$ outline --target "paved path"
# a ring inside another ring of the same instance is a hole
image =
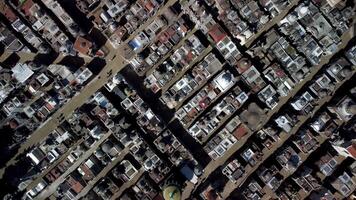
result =
[[[287,97],[280,98],[278,105],[274,109],[267,113],[267,118],[262,124],[263,127],[270,119],[274,114],[278,112],[283,105],[284,105],[303,88],[303,86],[313,78],[321,68],[329,62],[331,58],[334,54],[325,57],[321,60],[320,64],[314,67],[309,75],[305,79],[295,86]],[[202,182],[215,170],[220,166],[225,163],[228,159],[235,151],[232,153],[225,153],[223,156],[219,158],[219,161],[215,161],[213,160],[207,165],[203,174],[199,179],[198,186]],[[343,43],[339,46],[339,50],[345,48],[349,41],[352,39],[353,35],[352,28],[341,37]],[[223,196],[226,197],[238,186],[230,181],[229,181],[225,187]],[[193,190],[190,187],[188,191],[184,191],[183,195],[183,199],[187,199],[191,194],[197,187],[196,186]],[[237,151],[239,149],[239,148],[235,150]],[[247,179],[249,175],[245,178]],[[252,170],[253,171],[256,169]]]
[[[33,199],[36,200],[40,200],[48,198],[50,195],[54,193],[61,184],[65,181],[67,177],[92,155],[99,146],[112,134],[111,130],[104,135],[97,141],[96,141],[94,145],[76,160],[65,172],[52,183],[47,187],[38,195]]]
[[[294,6],[298,5],[301,0],[295,0],[287,6],[286,9],[285,9],[277,16],[268,22],[266,25],[250,38],[248,39],[244,45],[247,47],[251,47],[250,46],[260,35],[264,33],[270,29],[275,25],[281,21],[290,11]]]
[[[60,163],[65,160],[72,151],[73,150],[79,146],[84,140],[85,139],[80,139],[70,148],[57,160],[53,163],[52,163],[50,167],[46,169],[36,176],[32,182],[26,187],[28,191],[34,187],[43,180],[43,176],[44,177],[54,168]]]
[[[143,168],[141,168],[137,171],[139,172],[134,176],[134,178],[129,181],[124,183],[120,188],[119,191],[114,194],[110,199],[111,200],[115,200],[120,197],[125,190],[129,188],[136,183],[143,174],[145,172]]]
[[[89,181],[89,182],[85,187],[75,198],[75,200],[77,200],[85,196],[93,187],[98,181],[104,177],[126,156],[129,152],[129,148],[128,147],[121,151],[120,151],[119,155],[102,170],[93,180]]]
[[[117,49],[113,48],[109,41],[106,42],[105,46],[109,49],[109,53],[106,57],[107,64],[99,74],[79,92],[79,94],[75,96],[57,111],[46,122],[30,135],[30,137],[23,143],[21,145],[17,153],[11,160],[7,162],[5,167],[0,170],[0,178],[2,178],[5,168],[16,163],[17,157],[24,152],[37,144],[50,134],[50,132],[56,128],[62,121],[58,121],[61,115],[67,117],[76,109],[84,104],[88,99],[92,95],[106,84],[111,77],[116,74],[124,68],[128,63],[128,62],[123,56],[126,52],[127,43],[148,26],[156,17],[160,15],[170,6],[177,2],[177,0],[170,0],[158,10],[154,16],[150,18],[138,29]],[[29,55],[29,58],[34,55]]]
[[[36,56],[41,55],[45,56],[44,55],[46,54],[40,54],[29,52],[11,52],[5,51],[0,57],[0,62],[3,62],[13,54],[16,54],[19,58],[19,59],[18,63],[22,63],[34,60]],[[83,59],[85,63],[89,63],[93,58],[86,56],[78,56],[78,57]],[[53,63],[59,63],[62,59],[66,57],[65,55],[61,54],[60,54]]]
[[[273,154],[276,149],[283,145],[283,144],[289,137],[291,135],[292,135],[297,132],[304,122],[315,114],[316,111],[326,102],[330,101],[333,95],[331,95],[318,101],[318,105],[311,114],[311,115],[301,117],[300,121],[297,124],[292,130],[288,137],[282,142],[278,142],[278,145],[274,146],[275,147],[266,154],[264,152],[264,155],[262,161],[260,162],[252,168],[246,170],[247,172],[241,180],[240,180],[236,183],[229,181],[226,185],[222,193],[222,197],[225,199],[226,198],[230,195],[233,190],[242,185],[247,179],[269,156]],[[333,55],[329,55],[329,56],[324,57],[319,65],[313,69],[312,73],[308,75],[308,77],[302,81],[298,86],[297,84],[297,88],[298,89],[294,88],[292,96],[294,96],[299,90],[303,88],[303,86],[313,78],[322,67],[328,63]],[[348,43],[352,38],[352,29],[351,29],[343,35],[342,39],[343,43],[339,46],[339,50],[345,48]],[[346,81],[345,79],[341,84],[337,84],[335,91]],[[280,101],[277,106],[281,105]],[[283,105],[288,102],[286,102],[282,104],[282,106]]]
[[[70,100],[62,107],[57,111],[41,126],[37,130],[31,134],[27,140],[23,143],[21,145],[17,153],[6,165],[6,167],[16,163],[17,157],[25,151],[29,149],[34,146],[40,142],[52,132],[55,128],[62,122],[58,120],[62,114],[67,117],[75,110],[79,107],[83,105],[88,99],[93,94],[106,84],[109,79],[108,74],[112,69],[112,74],[115,74],[124,68],[127,62],[120,55],[115,57],[115,59],[107,65],[105,67],[96,78],[95,78],[88,84],[84,88],[79,94],[75,96]],[[4,167],[0,172],[0,177],[2,177],[4,171]]]

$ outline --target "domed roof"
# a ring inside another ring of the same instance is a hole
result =
[[[302,72],[300,71],[299,70],[296,74],[296,77],[300,80],[304,78],[302,77],[304,77]]]
[[[215,80],[214,81],[218,84],[216,85],[220,88],[218,89],[225,91],[229,86],[232,82],[233,80],[233,76],[230,72],[226,72],[222,74]]]
[[[351,101],[350,100],[346,106],[346,112],[350,115],[356,115],[356,105]]]
[[[296,21],[297,19],[297,17],[295,15],[291,14],[287,16],[289,22],[290,21],[292,23]]]
[[[348,77],[351,73],[351,70],[348,68],[344,68],[343,70],[342,68],[341,74],[344,78]]]
[[[199,166],[195,166],[194,169],[194,173],[198,176],[199,176],[203,173],[203,169],[198,165]]]
[[[165,144],[165,143],[161,141],[158,143],[158,147],[161,149],[164,149],[166,145]]]
[[[240,60],[237,65],[239,69],[240,68],[243,72],[244,71],[251,67],[251,63],[250,62],[247,58],[244,58]]]
[[[172,185],[168,185],[170,186],[165,187],[163,191],[163,196],[165,200],[180,200],[181,198],[181,193],[180,189],[176,186]]]
[[[9,81],[11,80],[11,74],[7,72],[5,72],[1,74],[0,73],[0,77],[2,80]]]
[[[259,114],[256,112],[249,112],[247,116],[247,120],[248,124],[253,125],[255,125],[259,123],[260,119]]]
[[[312,34],[312,35],[316,36],[314,35],[319,35],[319,33],[318,29],[314,27],[310,27],[309,30]]]
[[[95,155],[99,158],[103,157],[104,156],[104,152],[102,150],[98,149],[95,153]]]
[[[322,89],[319,93],[319,94],[321,97],[325,97],[327,94],[328,90],[326,89]]]
[[[102,149],[105,153],[109,153],[112,148],[113,148],[113,144],[109,142],[107,142],[103,144],[101,148],[102,148]]]
[[[114,22],[110,24],[109,27],[111,31],[114,31],[118,28],[118,24],[115,22]]]
[[[304,17],[309,11],[308,7],[304,6],[300,8],[298,12],[298,16],[300,17]]]
[[[228,82],[231,82],[232,78],[232,74],[228,72],[228,73],[223,74],[222,77],[222,78]]]
[[[331,67],[331,71],[335,74],[339,72],[339,66],[335,65],[334,65],[332,66]]]

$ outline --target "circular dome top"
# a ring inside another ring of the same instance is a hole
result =
[[[165,146],[164,141],[163,143],[162,141],[158,143],[158,145],[160,149],[164,149],[166,145]]]
[[[0,74],[0,77],[2,80],[9,81],[11,80],[11,74],[7,72]]]
[[[117,29],[118,25],[119,24],[115,21],[111,23],[109,27],[111,27],[109,28],[113,30]]]
[[[163,191],[163,196],[165,200],[180,200],[181,198],[181,193],[180,189],[176,186],[172,185],[165,187]]]
[[[349,76],[351,74],[351,70],[349,68],[345,68],[341,71],[341,75],[345,78]]]
[[[319,93],[320,96],[323,97],[327,96],[327,94],[328,90],[326,89],[322,89]]]
[[[251,65],[251,64],[248,59],[244,58],[240,60],[237,65],[238,65],[238,68],[242,69],[240,70],[245,70],[249,68]]]
[[[288,21],[292,23],[296,21],[297,19],[297,17],[295,15],[291,14],[287,17],[288,19]]]
[[[299,71],[296,73],[296,77],[300,80],[303,79],[303,73]]]
[[[303,17],[304,16],[308,13],[308,7],[301,7],[298,12],[299,17]]]
[[[352,102],[351,100],[348,104],[347,109],[347,113],[351,115],[356,115],[356,105],[352,103]]]
[[[95,155],[99,158],[103,157],[104,156],[104,152],[100,150],[97,150],[95,153]]]
[[[107,142],[108,143],[103,144],[102,147],[103,152],[107,153],[111,152],[110,151],[113,147],[113,145],[112,144]]]
[[[333,65],[332,67],[331,65],[331,71],[335,74],[339,72],[339,67],[337,65]]]
[[[124,90],[125,94],[129,96],[131,96],[133,92],[130,88],[126,87]]]
[[[228,73],[223,74],[222,77],[222,78],[228,82],[230,82],[232,79],[232,74],[228,72]]]
[[[249,112],[247,116],[247,123],[251,125],[255,125],[259,123],[260,119],[259,114],[256,112]]]
[[[316,36],[320,34],[319,33],[318,29],[314,27],[310,27],[309,30],[312,34],[312,35]]]
[[[194,173],[198,176],[200,176],[203,172],[202,168],[199,166],[195,166],[194,169]]]
[[[230,72],[228,72],[224,73],[222,76],[221,75],[217,81],[216,81],[218,85],[219,85],[221,90],[226,90],[231,82],[232,82],[233,76]]]

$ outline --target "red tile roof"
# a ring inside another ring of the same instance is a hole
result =
[[[355,143],[351,145],[352,146],[347,147],[347,150],[351,156],[355,159],[356,159],[356,144]]]
[[[44,106],[50,111],[54,108],[51,104],[48,103]]]
[[[150,12],[154,9],[154,5],[150,2],[149,2],[144,5],[146,10],[149,12]]]
[[[180,31],[183,33],[186,33],[188,31],[188,27],[186,27],[183,23],[180,27]]]
[[[74,178],[70,176],[67,178],[67,182],[71,187],[77,194],[81,192],[84,187],[83,188],[83,184],[82,186],[81,183],[74,179]]]
[[[24,13],[26,16],[31,16],[30,9],[34,4],[35,3],[31,0],[27,0],[22,4],[21,9]]]
[[[162,44],[163,42],[163,44],[167,42],[169,38],[164,31],[163,33],[159,34],[158,39]]]
[[[92,46],[93,48],[93,43],[86,39],[80,36],[78,36],[74,44],[74,49],[80,53],[86,55],[87,55],[90,53]]]
[[[215,42],[216,43],[217,43],[224,39],[227,35],[220,25],[216,24],[208,31],[210,32],[208,32],[210,36]]]
[[[18,126],[19,125],[17,121],[13,119],[9,122],[10,129],[11,128],[12,129],[16,129]]]
[[[61,174],[60,171],[59,172],[57,168],[53,168],[55,169],[52,169],[50,173],[57,179]]]
[[[18,18],[14,12],[8,7],[6,6],[5,10],[3,12],[6,18],[11,22],[13,22],[18,19]]]
[[[246,127],[242,124],[234,131],[233,135],[239,140],[240,139],[248,133],[246,132],[248,132]]]

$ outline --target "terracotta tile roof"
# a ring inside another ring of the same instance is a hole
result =
[[[146,10],[149,12],[150,12],[154,9],[154,5],[150,2],[149,2],[144,5]]]
[[[26,16],[31,16],[30,10],[31,8],[34,4],[35,3],[31,0],[27,0],[22,4],[21,9],[24,13]]]
[[[226,36],[227,35],[220,25],[216,24],[208,31],[210,32],[208,32],[210,36],[215,42],[216,43],[217,43],[224,39]]]
[[[86,39],[80,36],[78,36],[74,44],[74,49],[80,53],[86,55],[87,55],[90,53],[92,46],[93,48],[93,43]]]
[[[247,128],[242,124],[234,131],[233,135],[239,140],[248,133]]]
[[[356,159],[356,144],[352,144],[351,146],[347,147],[347,150],[352,157]]]
[[[4,10],[5,11],[2,11],[6,18],[11,22],[13,22],[18,19],[18,18],[14,12],[8,7],[6,6]]]
[[[69,176],[67,180],[67,183],[71,186],[71,190],[72,188],[77,194],[81,192],[84,187],[82,186],[84,185],[80,185],[82,184],[73,178],[74,177]]]

